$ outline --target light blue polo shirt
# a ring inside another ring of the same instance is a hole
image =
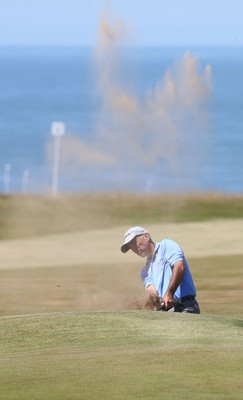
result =
[[[196,296],[196,292],[192,277],[186,260],[183,251],[177,243],[172,240],[168,239],[164,239],[161,243],[156,243],[154,253],[152,258],[150,262],[146,264],[144,268],[141,271],[141,277],[144,283],[145,290],[149,285],[154,285],[156,288],[160,297],[164,298],[163,297],[168,287],[172,274],[172,268],[174,264],[178,261],[183,260],[185,267],[185,271],[183,279],[181,283],[178,287],[174,295],[174,299],[177,300],[181,298],[189,295]]]

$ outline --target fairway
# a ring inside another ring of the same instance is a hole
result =
[[[60,233],[29,238],[5,240],[1,242],[0,255],[0,269],[9,269],[62,266],[71,265],[81,265],[86,266],[103,264],[104,259],[106,264],[116,265],[118,263],[129,264],[135,261],[134,255],[129,252],[124,256],[120,250],[120,246],[123,240],[123,236],[128,226],[121,226],[109,228],[91,229],[84,231],[80,231]],[[150,231],[154,241],[159,241],[166,237],[172,238],[178,242],[184,250],[187,257],[196,257],[217,256],[243,254],[243,219],[229,219],[223,220],[183,223],[150,223],[146,224],[146,228]]]

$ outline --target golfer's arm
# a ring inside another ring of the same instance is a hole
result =
[[[145,289],[148,294],[154,295],[158,295],[158,293],[156,287],[153,285],[149,285],[149,286],[145,288],[147,289]]]
[[[154,310],[160,310],[161,308],[161,300],[157,291],[156,287],[154,285],[150,285],[146,288],[146,292],[148,296],[150,304],[151,304]]]
[[[180,284],[183,278],[185,270],[185,266],[182,260],[175,263],[172,270],[172,275],[167,291],[167,295],[169,295],[173,297],[175,292],[177,288]]]

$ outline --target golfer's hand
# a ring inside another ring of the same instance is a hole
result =
[[[168,310],[174,306],[175,302],[173,296],[170,295],[166,293],[163,299],[163,308],[166,310]]]
[[[148,301],[148,305],[149,304],[151,309],[156,310],[160,310],[161,308],[161,299],[158,294],[153,293],[149,293]]]

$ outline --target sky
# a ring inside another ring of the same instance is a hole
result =
[[[93,46],[96,41],[101,11],[108,5],[112,14],[113,18],[121,20],[125,25],[128,32],[131,43],[141,46],[154,46],[201,45],[205,46],[212,45],[243,46],[243,0],[126,0],[4,0],[0,0],[0,45],[58,45]]]

